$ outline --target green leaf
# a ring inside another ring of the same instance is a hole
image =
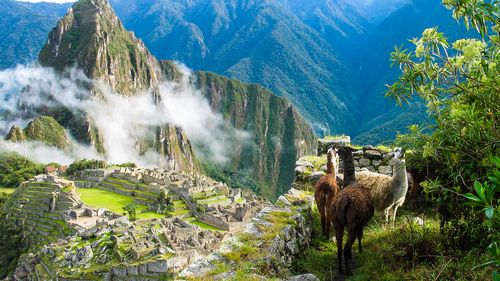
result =
[[[468,193],[463,195],[468,199],[472,201],[481,202],[483,201],[479,200],[481,199],[471,193]]]
[[[494,163],[496,167],[500,168],[500,157],[494,156],[492,156],[491,159],[492,163]]]
[[[496,271],[495,270],[492,274],[492,280],[495,281],[500,281],[500,274]]]
[[[493,215],[494,215],[495,209],[492,207],[490,207],[485,210],[485,214],[488,219],[492,219]]]
[[[474,182],[474,187],[476,192],[481,200],[482,202],[483,200],[483,202],[487,200],[485,200],[484,189],[481,183],[477,181]]]

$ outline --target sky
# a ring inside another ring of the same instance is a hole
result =
[[[16,1],[23,2],[32,2],[30,3],[44,2],[61,3],[75,2],[77,0],[24,0],[20,1],[22,0],[18,0]]]

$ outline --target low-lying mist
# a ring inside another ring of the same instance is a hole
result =
[[[62,75],[52,69],[35,65],[23,66],[0,71],[0,150],[17,152],[36,161],[45,163],[56,162],[67,164],[77,159],[90,158],[100,158],[112,163],[134,162],[142,166],[159,166],[161,156],[151,150],[139,154],[137,141],[141,139],[155,140],[151,128],[167,124],[182,128],[191,142],[201,149],[197,151],[197,156],[222,165],[226,164],[237,146],[244,145],[250,137],[248,133],[231,127],[219,113],[214,112],[202,94],[189,82],[191,74],[187,68],[179,66],[183,73],[182,81],[161,83],[156,92],[156,98],[152,91],[139,92],[131,96],[125,96],[112,91],[108,86],[99,81],[90,80],[83,72],[75,68],[69,69]],[[13,124],[22,128],[38,114],[37,109],[42,108],[46,110],[62,106],[75,114],[85,114],[103,137],[105,155],[99,155],[94,147],[79,143],[67,132],[73,143],[69,149],[63,150],[47,146],[39,142],[14,143],[3,140]],[[95,94],[91,94],[90,88],[96,89]]]

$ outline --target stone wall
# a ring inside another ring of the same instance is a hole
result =
[[[327,169],[326,162],[326,152],[331,148],[338,148],[349,144],[349,138],[347,137],[330,140],[318,140],[318,155],[314,156],[307,156],[303,157],[296,162],[295,175],[295,184],[299,184],[307,183],[314,184],[318,179],[324,175]],[[364,169],[370,171],[392,176],[395,164],[393,160],[394,152],[384,148],[379,148],[367,145],[353,151],[353,155],[356,173]],[[340,158],[339,169],[338,168],[340,178],[343,172],[343,162]]]

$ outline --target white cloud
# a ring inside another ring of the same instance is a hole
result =
[[[213,112],[206,99],[189,82],[190,73],[186,67],[178,66],[183,72],[184,80],[178,83],[164,82],[158,89],[158,100],[154,100],[154,96],[150,91],[144,92],[128,97],[115,93],[101,82],[88,79],[81,71],[72,68],[63,77],[51,69],[36,66],[20,66],[0,72],[0,133],[5,134],[13,124],[23,126],[37,114],[34,109],[40,107],[51,108],[61,104],[73,112],[84,112],[103,136],[106,153],[104,158],[112,163],[134,162],[142,166],[158,166],[160,156],[151,151],[141,155],[137,149],[138,141],[143,139],[154,140],[157,127],[167,124],[182,128],[190,140],[203,148],[204,156],[220,164],[226,163],[237,148],[248,140],[249,136],[246,132],[234,129],[217,113]],[[80,158],[96,158],[95,150],[78,144],[69,151],[56,153],[53,148],[44,148],[36,156],[36,160],[44,162],[61,161],[65,162]],[[7,146],[4,142],[3,148],[17,151],[28,156],[31,149],[41,147],[41,143],[14,145]],[[88,88],[81,85],[91,85],[99,91],[101,98],[89,94]],[[47,155],[57,159],[40,160]],[[68,158],[60,157],[61,153]]]

